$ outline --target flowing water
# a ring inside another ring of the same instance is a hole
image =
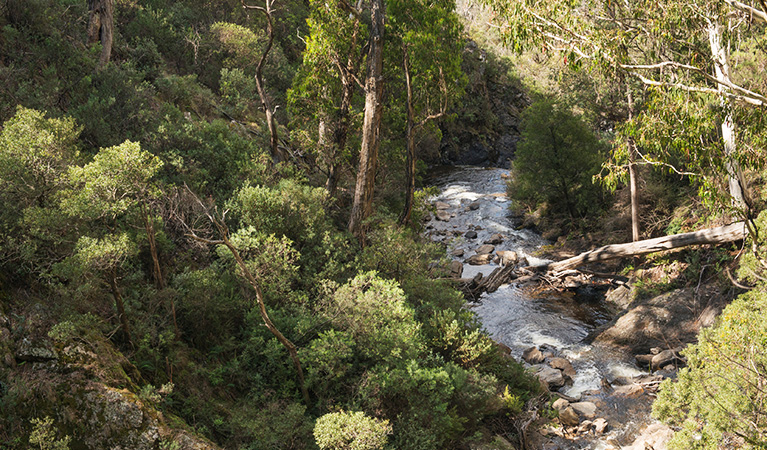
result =
[[[608,432],[600,437],[590,433],[568,439],[552,436],[550,442],[563,449],[618,449],[631,443],[638,430],[652,421],[649,416],[651,397],[629,398],[612,395],[605,382],[612,384],[644,374],[634,363],[632,356],[605,346],[583,344],[584,338],[597,327],[612,318],[602,299],[582,298],[572,294],[547,293],[539,294],[513,283],[504,285],[492,294],[484,294],[473,308],[484,326],[495,340],[510,347],[515,358],[521,360],[522,351],[533,346],[570,360],[577,373],[572,383],[560,389],[561,394],[597,404],[597,416],[606,419],[609,425]],[[455,259],[463,261],[494,234],[503,234],[503,242],[495,246],[495,250],[512,250],[525,257],[532,266],[545,262],[531,254],[546,243],[540,236],[528,230],[516,230],[513,224],[505,191],[505,181],[508,171],[502,169],[462,168],[436,176],[433,182],[442,192],[432,201],[448,203],[449,221],[433,219],[427,224],[427,233],[432,239],[446,243],[449,254],[458,249],[464,249],[464,256]],[[494,264],[475,266],[464,264],[463,278],[470,278],[480,271],[487,276],[498,266]],[[463,236],[470,229],[478,234],[473,240]]]

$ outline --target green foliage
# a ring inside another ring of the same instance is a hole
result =
[[[80,131],[73,119],[48,119],[43,112],[18,107],[15,115],[4,124],[0,137],[0,184],[4,185],[0,192],[0,201],[4,206],[0,212],[0,237],[3,241],[0,253],[0,261],[12,262],[17,265],[12,271],[34,273],[46,272],[50,265],[60,259],[67,248],[68,233],[63,218],[56,208],[57,195],[68,186],[66,172],[70,165],[76,162],[78,156],[77,139]]]
[[[34,428],[29,438],[29,443],[42,450],[68,450],[71,437],[67,436],[61,439],[57,439],[58,434],[53,425],[53,421],[54,420],[47,416],[42,419],[37,418],[31,420],[31,424],[35,427]]]
[[[671,449],[719,449],[724,442],[739,442],[737,448],[750,449],[763,448],[767,443],[767,423],[764,406],[767,396],[762,388],[767,380],[767,325],[764,320],[767,309],[767,292],[761,287],[740,296],[724,310],[716,325],[701,332],[698,344],[691,345],[683,352],[688,360],[688,367],[680,370],[676,381],[667,380],[662,384],[659,396],[653,407],[653,414],[663,421],[680,429],[669,444]]]
[[[351,412],[340,411],[340,412],[325,414],[317,420],[314,430],[315,439],[321,450],[380,450],[384,449],[388,439],[388,435],[392,433],[392,428],[388,420],[382,420],[366,416],[363,411]]]
[[[592,177],[597,174],[604,154],[605,147],[583,121],[568,111],[565,106],[543,99],[536,102],[523,113],[521,126],[522,140],[517,147],[516,158],[512,165],[512,180],[509,185],[509,192],[512,198],[531,209],[535,209],[545,202],[550,212],[555,214],[564,209],[573,220],[584,214],[596,211],[602,200],[600,189],[592,184]]]
[[[162,162],[156,157],[141,149],[138,143],[127,141],[120,145],[103,149],[95,156],[92,162],[82,167],[72,166],[69,171],[69,179],[74,187],[63,195],[62,208],[68,214],[90,220],[106,218],[113,220],[125,214],[140,203],[146,201],[159,193],[157,186],[149,182],[162,167]]]
[[[388,361],[392,362],[403,359],[415,358],[424,351],[423,343],[420,333],[420,324],[415,321],[413,309],[405,302],[404,293],[394,281],[382,280],[374,271],[360,274],[337,290],[328,304],[324,313],[334,326],[346,331],[354,339],[357,351],[363,358],[379,361]]]

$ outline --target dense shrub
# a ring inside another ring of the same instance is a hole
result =
[[[767,322],[763,319],[767,313],[767,291],[762,286],[741,296],[725,309],[714,327],[702,331],[699,337],[699,343],[689,346],[684,352],[689,367],[680,370],[676,381],[667,379],[661,386],[660,394],[653,406],[654,415],[665,422],[679,428],[668,447],[674,449],[708,449],[731,448],[754,449],[767,447],[767,393],[763,388],[767,383]]]
[[[509,192],[512,198],[532,210],[544,203],[548,205],[550,213],[566,213],[573,219],[593,211],[601,204],[601,190],[592,183],[592,177],[598,173],[605,153],[605,146],[581,119],[570,112],[564,105],[556,104],[551,100],[543,99],[535,102],[522,115],[521,133],[523,139],[518,145],[512,167],[512,180],[509,185]]]

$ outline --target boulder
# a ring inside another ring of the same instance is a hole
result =
[[[505,266],[511,264],[516,264],[520,261],[517,253],[513,251],[497,251],[496,253],[500,259],[500,265]]]
[[[42,362],[56,360],[58,356],[50,343],[43,340],[33,340],[25,337],[19,344],[15,356],[16,360],[28,362]]]
[[[477,232],[472,230],[468,231],[463,235],[468,239],[473,239],[477,238]]]
[[[636,355],[635,358],[637,362],[640,366],[650,366],[652,360],[655,355],[651,354],[642,354],[640,355]]]
[[[439,201],[436,201],[434,205],[437,210],[446,210],[450,208],[450,205],[447,203]]]
[[[699,320],[699,305],[708,304],[712,311],[721,311],[726,302],[713,287],[701,289],[697,297],[694,288],[688,288],[671,291],[650,299],[635,299],[623,315],[603,327],[592,341],[619,347],[634,354],[643,354],[650,348],[658,346],[667,348],[667,342],[694,342],[701,328],[707,324]]]
[[[552,368],[547,366],[540,366],[539,370],[536,374],[541,381],[547,385],[549,390],[555,390],[565,385],[565,380],[563,375],[561,371]]]
[[[451,256],[457,257],[461,257],[464,256],[465,252],[466,251],[462,248],[456,248],[458,249],[454,249],[451,253]]]
[[[588,433],[594,424],[589,420],[583,420],[585,421],[581,422],[579,427],[578,428],[578,433]]]
[[[556,357],[549,360],[549,365],[553,368],[557,369],[562,370],[563,374],[571,380],[575,379],[576,373],[573,367],[569,360],[560,357]]]
[[[463,272],[463,264],[459,261],[452,261],[450,265],[450,267],[451,277],[456,278],[460,278]]]
[[[644,430],[639,435],[635,440],[632,445],[623,448],[623,450],[645,450],[649,449],[656,450],[667,450],[667,443],[670,441],[674,434],[673,430],[667,426],[659,423],[655,423],[650,425]]]
[[[570,406],[570,402],[562,398],[560,398],[553,402],[552,407],[554,410],[558,411],[562,411]]]
[[[450,220],[451,217],[449,213],[448,213],[444,210],[437,210],[435,214],[435,216],[437,220],[446,222]]]
[[[570,406],[577,412],[579,416],[591,419],[595,417],[597,408],[595,404],[591,402],[579,402],[573,403]]]
[[[512,349],[508,346],[502,343],[498,342],[496,342],[496,346],[500,349],[503,354],[508,355],[511,353]]]
[[[578,415],[572,407],[568,407],[559,412],[559,418],[561,423],[566,426],[576,426],[580,423],[580,419]]]
[[[469,205],[469,210],[478,210],[480,207],[480,203],[475,201],[470,204]]]
[[[496,245],[501,244],[503,241],[503,236],[500,234],[496,233],[491,236],[488,240],[484,241],[485,244],[489,244]]]
[[[465,260],[465,263],[472,265],[484,265],[489,264],[492,260],[492,254],[478,254],[472,256]]]
[[[645,392],[642,386],[635,384],[628,384],[630,385],[620,386],[615,389],[612,394],[613,396],[633,398],[637,398]]]
[[[537,347],[530,347],[523,352],[522,356],[523,360],[529,364],[541,364],[544,360],[544,356]]]
[[[495,247],[494,246],[489,244],[486,244],[481,246],[476,250],[477,255],[478,254],[490,254],[494,251]]]

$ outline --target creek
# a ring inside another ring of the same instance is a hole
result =
[[[604,418],[608,424],[607,432],[598,435],[594,432],[570,433],[543,428],[535,448],[554,449],[619,449],[630,445],[641,430],[655,421],[650,417],[651,396],[646,394],[634,395],[617,395],[612,386],[631,385],[631,380],[648,373],[637,367],[631,354],[603,345],[584,343],[584,339],[597,327],[612,319],[609,309],[600,296],[590,296],[533,289],[513,283],[501,286],[495,293],[481,295],[480,302],[469,304],[485,328],[496,341],[511,348],[511,356],[521,361],[524,350],[535,347],[556,357],[563,357],[571,362],[577,375],[558,391],[576,401],[591,402],[597,407],[595,418]],[[510,250],[527,259],[530,266],[544,262],[533,254],[547,242],[530,230],[516,229],[510,212],[505,183],[509,171],[502,169],[470,168],[466,167],[435,174],[432,182],[441,192],[430,200],[445,212],[440,219],[434,217],[426,224],[428,237],[445,244],[449,255],[464,254],[451,258],[462,262],[494,235],[501,234],[503,241],[495,246],[495,251]],[[464,263],[462,278],[470,278],[480,272],[488,276],[498,264],[470,265]],[[467,231],[477,232],[475,238],[465,237]]]

